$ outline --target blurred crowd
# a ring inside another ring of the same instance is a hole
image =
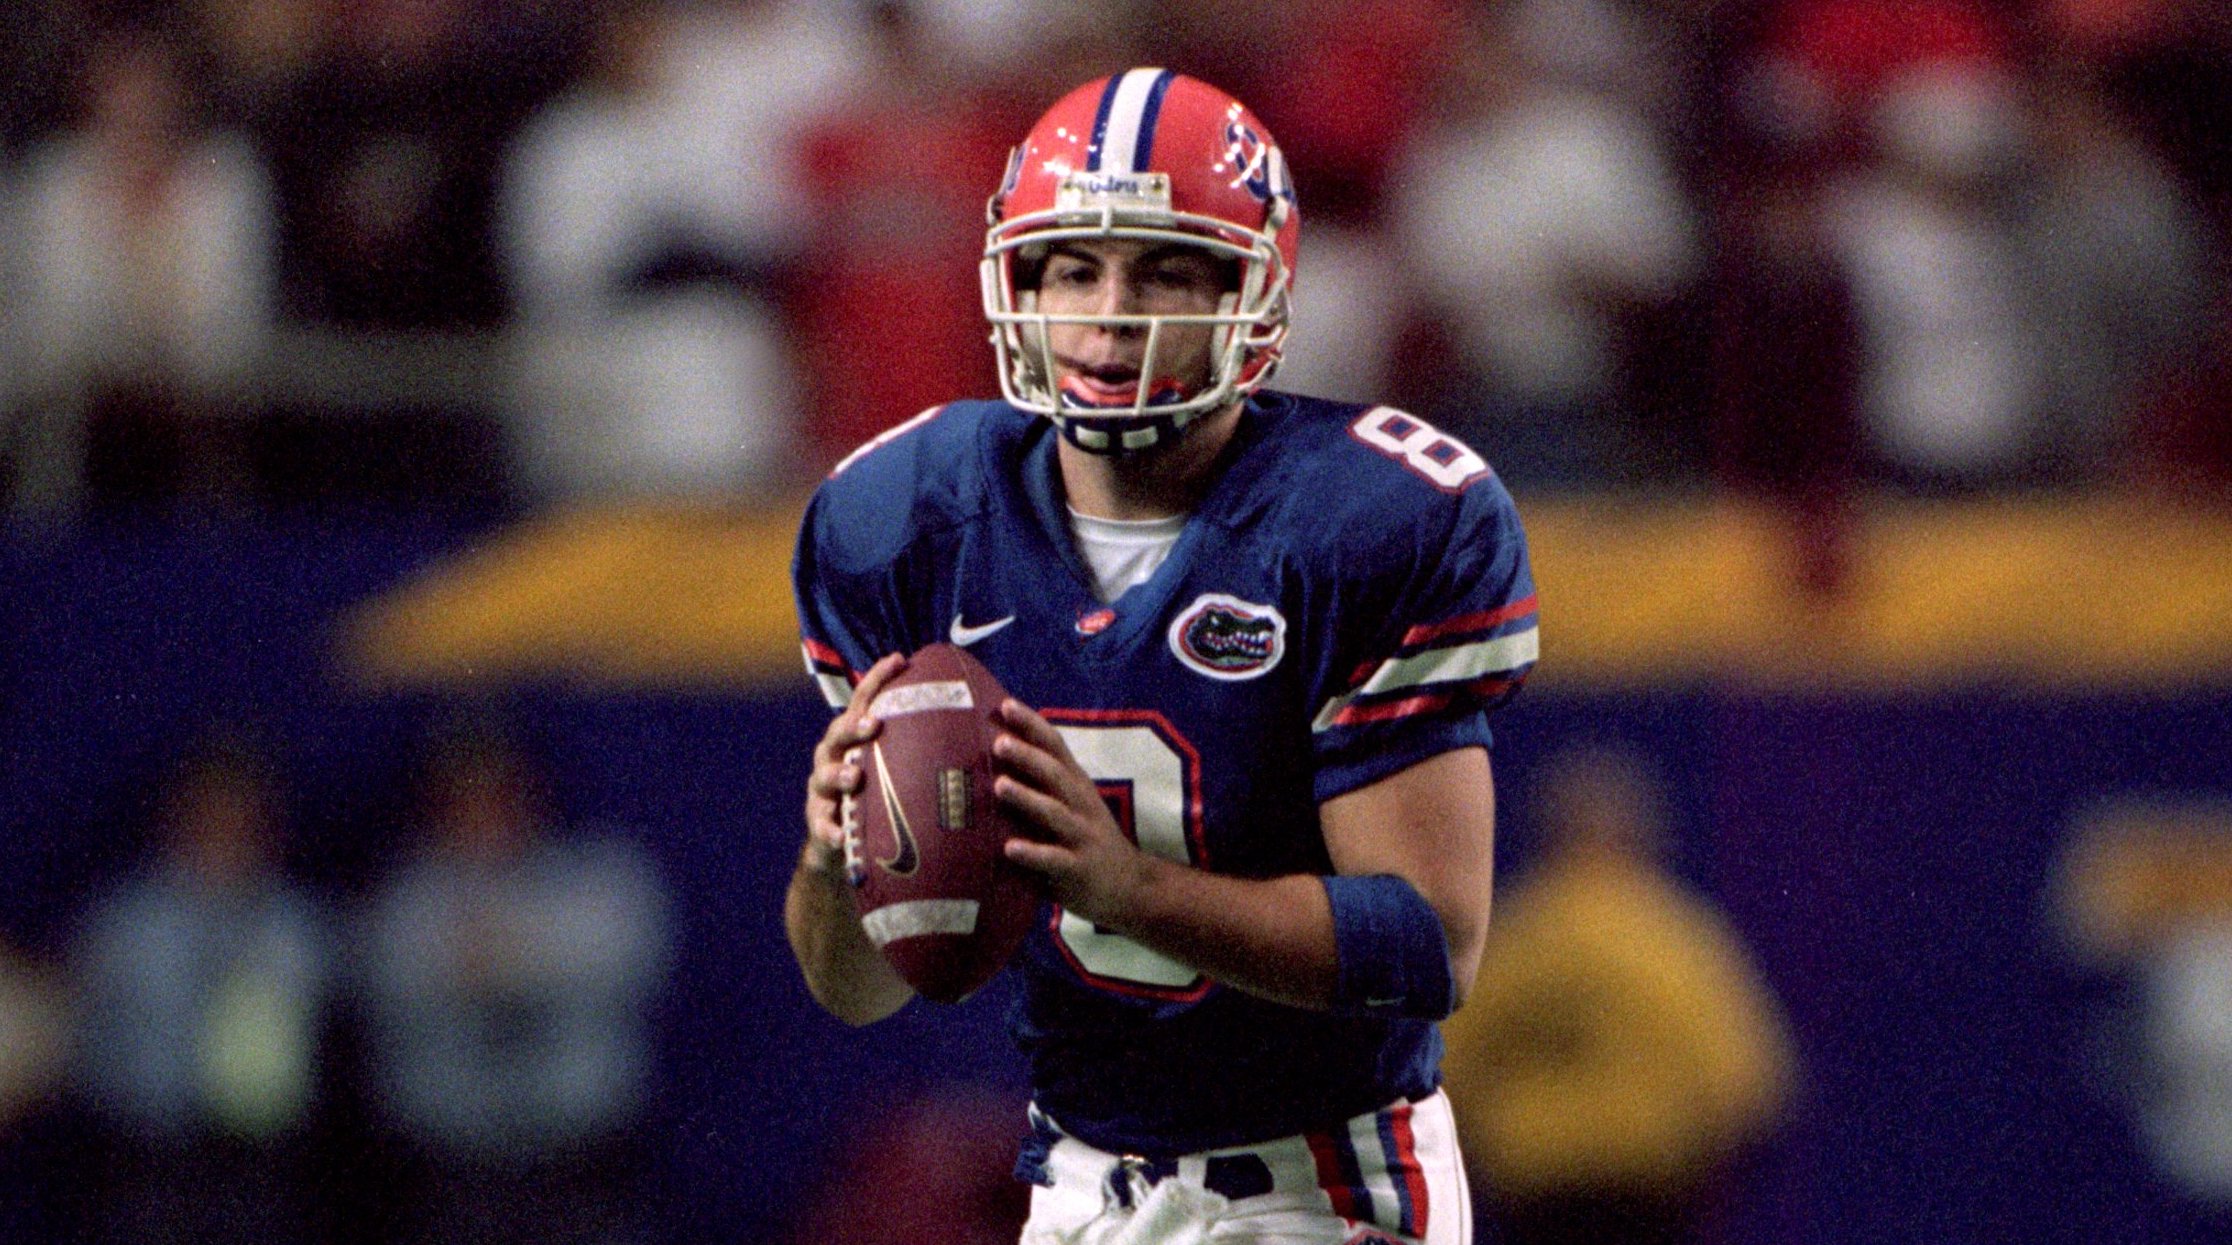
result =
[[[1519,489],[1730,488],[1764,492],[1829,515],[1858,493],[2134,487],[2221,498],[2232,481],[2232,307],[2225,262],[2232,189],[2232,15],[2204,0],[1324,0],[599,0],[25,0],[0,19],[0,221],[0,429],[13,509],[55,515],[108,506],[268,507],[350,500],[501,509],[612,495],[786,497],[859,441],[939,400],[996,392],[977,297],[982,208],[1010,145],[1063,89],[1116,67],[1156,62],[1206,78],[1253,102],[1287,149],[1307,223],[1285,387],[1400,403],[1471,439]]]
[[[1075,83],[1136,63],[1179,67],[1250,100],[1286,148],[1306,222],[1285,388],[1404,405],[1473,442],[1520,491],[1730,490],[1772,498],[1826,528],[1864,496],[2132,489],[2223,505],[2232,492],[2232,6],[2208,0],[414,0],[12,0],[0,16],[0,496],[19,518],[383,505],[484,515],[609,497],[787,501],[854,445],[939,400],[997,393],[977,292],[984,201],[1030,120]],[[184,752],[148,804],[143,856],[85,902],[66,949],[32,956],[0,944],[0,1144],[29,1116],[64,1114],[61,1156],[0,1156],[73,1174],[44,1208],[0,1205],[0,1240],[641,1240],[655,1007],[675,949],[658,877],[627,839],[562,824],[528,750],[486,721],[430,735],[405,834],[349,887],[309,885],[293,867],[286,774],[258,742],[221,731]],[[1547,772],[1540,800],[1553,841],[1500,915],[1492,997],[1450,1030],[1451,1070],[1485,1211],[1512,1241],[1691,1237],[1803,1087],[1783,1021],[1726,924],[1658,858],[1654,780],[1633,758],[1588,754]],[[2232,903],[2221,808],[2202,832],[2118,831],[2071,870],[2071,925],[2090,955],[2141,965],[2167,1086],[2147,1099],[2163,1164],[2218,1197],[2232,1185],[2232,1044],[2223,989]],[[971,1217],[996,1240],[1019,1212],[992,1109],[963,1091],[888,1122],[891,1137],[967,1137]],[[862,1161],[799,1226],[799,1239],[943,1239],[888,1208],[926,1174]],[[867,1156],[940,1151],[867,1139]]]
[[[306,845],[275,750],[239,729],[215,724],[177,753],[119,838],[138,847],[89,893],[54,954],[0,956],[0,1144],[8,1239],[130,1243],[577,1242],[616,1245],[652,1238],[643,1198],[654,1090],[655,1010],[673,954],[664,886],[643,850],[625,835],[561,823],[534,753],[493,716],[461,716],[428,732],[407,802],[372,865],[344,884],[321,884],[301,864]]]
[[[2212,1209],[2218,1228],[2232,1226],[2232,803],[2221,796],[2154,792],[2113,794],[2080,816],[2061,860],[2052,909],[2074,968],[2088,980],[2086,1069],[2104,1099],[2118,1109],[2157,1172],[2184,1195]]]

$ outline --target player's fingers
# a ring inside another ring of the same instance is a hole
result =
[[[834,849],[842,849],[845,838],[844,826],[833,818],[819,820],[809,821],[809,832],[812,837],[825,846]]]
[[[1063,766],[1058,758],[1041,747],[1015,735],[1001,734],[993,742],[993,756],[1006,770],[1042,789],[1054,789],[1062,775]]]
[[[1031,822],[1066,840],[1078,833],[1074,815],[1066,804],[1056,796],[1029,785],[1011,775],[1002,775],[994,781],[994,797]]]
[[[877,694],[895,677],[905,669],[907,662],[905,655],[895,652],[886,655],[877,661],[862,678],[854,690],[849,704],[865,715]]]
[[[809,779],[809,796],[834,808],[837,801],[845,795],[857,794],[864,782],[864,774],[855,760],[848,758],[815,767]]]
[[[1066,742],[1055,727],[1030,707],[1011,697],[1003,701],[997,710],[1001,724],[1016,736],[1049,753],[1066,761],[1071,759]]]
[[[846,750],[868,741],[880,730],[880,723],[868,712],[876,696],[887,683],[905,668],[907,660],[903,654],[893,653],[887,655],[870,668],[853,690],[847,707],[827,727],[815,750],[815,763],[819,765],[833,761]]]
[[[839,798],[823,789],[810,786],[806,803],[805,816],[810,830],[818,831],[825,827],[836,825],[839,819]]]
[[[1010,774],[1057,802],[1068,805],[1083,819],[1104,810],[1106,806],[1100,790],[1074,762],[1041,749],[1012,736],[1001,736],[994,741],[994,754]]]
[[[833,841],[842,841],[843,799],[858,792],[866,781],[861,766],[861,748],[852,747],[835,757],[818,761],[809,776],[805,814],[810,832]]]
[[[816,746],[814,760],[817,768],[836,764],[846,753],[872,739],[880,728],[880,723],[865,712],[866,700],[861,700],[832,722]]]
[[[1064,873],[1073,862],[1072,854],[1060,846],[1019,838],[1009,838],[1004,844],[1003,853],[1010,862],[1037,873],[1052,876]]]

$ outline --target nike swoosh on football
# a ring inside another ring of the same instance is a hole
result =
[[[888,859],[878,857],[877,862],[895,876],[909,876],[915,872],[919,864],[919,854],[915,838],[908,823],[905,810],[890,776],[889,767],[881,751],[879,740],[872,745],[880,791],[895,840],[894,855]]]
[[[964,624],[962,615],[956,614],[951,625],[949,634],[952,643],[960,647],[966,647],[1002,629],[1014,621],[1016,616],[1011,614],[981,625],[970,626]]]

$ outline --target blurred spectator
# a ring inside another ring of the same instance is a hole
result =
[[[2059,882],[2059,914],[2065,932],[2084,964],[2127,981],[2135,1001],[2127,1031],[2115,1036],[2120,1065],[2110,1069],[2143,1144],[2160,1173],[2187,1197],[2214,1211],[2232,1228],[2232,807],[2222,802],[2130,799],[2108,803],[2076,828]]]
[[[180,7],[188,12],[199,44],[207,50],[211,71],[210,91],[217,116],[227,125],[251,130],[268,110],[280,108],[316,66],[331,26],[328,0],[186,0]]]
[[[584,5],[524,5],[514,0],[316,0],[303,30],[281,0],[257,0],[280,5],[255,35],[228,53],[233,87],[261,97],[248,113],[275,172],[280,239],[279,291],[288,329],[274,357],[260,460],[282,506],[321,506],[361,499],[454,514],[499,512],[516,497],[504,448],[496,330],[507,320],[511,304],[495,258],[492,215],[500,153],[524,118],[571,74]]]
[[[1668,875],[1657,858],[1662,817],[1657,791],[1638,758],[1620,752],[1582,751],[1559,758],[1545,780],[1542,799],[1548,834],[1543,858],[1500,907],[1473,995],[1445,1027],[1445,1076],[1477,1193],[1511,1245],[1684,1241],[1720,1191],[1734,1157],[1772,1128],[1790,1085],[1792,1056],[1778,1010],[1726,919]]]
[[[282,809],[275,776],[264,756],[233,738],[217,736],[187,759],[161,793],[159,856],[92,906],[73,962],[80,1017],[74,1055],[76,1092],[95,1121],[95,1162],[84,1198],[84,1239],[137,1243],[264,1242],[307,1240],[300,1151],[316,1093],[318,1028],[332,972],[330,932],[322,905],[281,871]]]
[[[2091,484],[2112,475],[2133,439],[2134,406],[2168,360],[2190,349],[2204,291],[2203,236],[2167,173],[2120,120],[2092,73],[2061,42],[2029,68],[2016,60],[2011,31],[1987,8],[1961,0],[1793,0],[1770,20],[1744,102],[1748,121],[1765,140],[1767,162],[1731,201],[1718,363],[1721,465],[1725,473],[1797,499],[1816,530],[1835,531],[1842,478],[1858,478],[1934,495],[2038,483]],[[1834,539],[1814,542],[1808,578],[1830,580],[1838,560]],[[1825,314],[1807,320],[1797,297]]]
[[[275,168],[280,208],[283,306],[291,317],[317,324],[352,328],[420,330],[494,327],[508,310],[492,254],[490,214],[498,154],[506,138],[534,101],[545,96],[564,71],[533,39],[501,40],[475,17],[472,0],[363,0],[326,9],[332,24],[319,61],[281,105],[261,115],[259,137]]]
[[[60,1080],[68,1037],[61,991],[48,973],[0,941],[0,1138],[6,1138],[17,1124]]]
[[[1850,516],[1859,463],[1859,329],[1850,286],[1825,234],[1820,203],[1827,178],[1818,144],[1775,147],[1741,176],[1723,209],[1710,353],[1713,384],[1711,435],[1715,471],[1722,485],[1781,502],[1793,518],[1795,581],[1808,592],[1822,597],[1843,587],[1848,576]]]
[[[1020,97],[1013,109],[1025,115],[1025,125],[1045,103],[1078,83],[1112,72],[1112,67],[1143,63],[1130,41],[1163,28],[1153,0],[897,0],[919,31],[918,42],[942,65],[950,66],[955,76],[995,84],[1002,93]],[[887,0],[873,0],[863,8],[876,9]]]
[[[2188,359],[2203,341],[2207,294],[2202,228],[2164,166],[2133,136],[2095,86],[2068,70],[2050,67],[2035,75],[2039,172],[2022,216],[2023,256],[2040,294],[2044,342],[2042,403],[2044,471],[2053,480],[2093,483],[2109,478],[2135,441],[2135,406],[2170,361]]]
[[[432,743],[423,787],[422,840],[379,889],[362,932],[362,996],[374,1108],[407,1150],[409,1174],[396,1191],[394,1240],[464,1245],[500,1242],[616,1242],[642,1239],[636,1188],[641,1124],[653,1070],[651,1011],[669,956],[664,893],[651,865],[632,845],[618,837],[560,833],[537,765],[519,743],[493,726],[473,723]]]
[[[860,86],[870,58],[867,26],[872,5],[814,0],[720,0],[716,3],[669,2],[661,75],[674,96],[668,122],[677,128],[668,155],[682,163],[678,182],[696,196],[689,213],[694,221],[722,221],[733,249],[742,254],[788,259],[804,247],[810,226],[809,188],[793,158],[799,133],[809,120]]]
[[[0,81],[8,84],[0,93],[0,153],[11,154],[67,116],[68,78],[75,43],[72,26],[77,0],[18,0],[0,8]]]
[[[2139,429],[2130,483],[2142,490],[2222,508],[2232,506],[2232,295],[2220,291],[2217,301],[2202,318],[2197,354],[2186,366],[2168,369],[2157,385],[2140,400],[2135,416]]]
[[[770,289],[772,275],[787,262],[795,225],[784,212],[748,213],[705,193],[701,147],[728,148],[707,118],[688,115],[684,79],[693,28],[654,4],[617,5],[600,25],[584,79],[532,119],[507,155],[499,209],[501,248],[519,314],[520,368],[511,420],[513,444],[528,477],[546,497],[647,492],[723,496],[762,490],[791,473],[798,400],[787,342]],[[777,168],[769,181],[750,187],[747,197],[788,198]]]
[[[2118,103],[2132,111],[2156,152],[2169,163],[2221,239],[2232,226],[2232,10],[2214,0],[2049,0],[2041,6],[2044,22],[2062,50],[2102,77]]]
[[[1820,144],[1827,150],[1845,150],[1872,142],[1873,112],[1892,79],[1924,65],[1992,67],[2010,65],[2008,32],[1983,0],[1771,0],[1755,20],[1757,43],[1738,89],[1754,123],[1766,125],[1784,141]],[[1952,119],[1974,122],[1974,116]]]
[[[929,40],[931,31],[904,0],[876,3],[874,52],[862,85],[809,123],[797,147],[810,207],[811,233],[796,299],[799,348],[807,370],[812,446],[823,468],[881,431],[957,394],[998,392],[975,272],[983,247],[984,203],[999,185],[1008,152],[1030,123],[1003,111],[982,83],[957,73]]]
[[[1419,296],[1459,347],[1460,375],[1422,413],[1477,446],[1514,485],[1590,485],[1634,474],[1633,397],[1624,392],[1623,321],[1667,304],[1695,274],[1698,242],[1692,210],[1673,181],[1660,138],[1631,104],[1593,85],[1594,70],[1569,63],[1558,40],[1498,18],[1478,18],[1435,125],[1410,146],[1392,180],[1391,223]]]
[[[1442,0],[1346,0],[1259,19],[1285,30],[1259,49],[1262,57],[1249,67],[1252,78],[1277,80],[1257,94],[1267,98],[1264,122],[1277,137],[1293,175],[1309,238],[1294,289],[1295,322],[1275,384],[1282,388],[1338,399],[1370,402],[1386,392],[1409,301],[1399,257],[1386,245],[1378,224],[1392,166],[1422,121],[1450,59],[1448,50],[1462,34],[1462,6]],[[1248,95],[1244,81],[1231,87]]]
[[[1370,228],[1377,217],[1390,171],[1432,105],[1436,85],[1451,71],[1451,50],[1464,36],[1465,6],[1455,0],[1341,0],[1277,15],[1286,30],[1254,72],[1277,79],[1280,86],[1259,93],[1267,97],[1265,123],[1277,137],[1295,179],[1299,200],[1310,214],[1315,249],[1321,225],[1337,223],[1347,229]]]
[[[52,1240],[64,1235],[56,1218],[57,1182],[42,1178],[55,1167],[47,1140],[53,1136],[55,1089],[61,1082],[69,1038],[64,994],[46,967],[29,961],[0,937],[0,1239],[12,1241]]]
[[[811,1191],[790,1239],[800,1245],[1013,1245],[1027,1217],[1031,1187],[1013,1175],[1019,1121],[1025,1116],[1024,1098],[965,1084],[928,1087],[844,1141],[828,1186]]]
[[[154,27],[127,27],[97,39],[87,58],[81,114],[74,127],[32,153],[26,178],[19,332],[32,367],[23,396],[28,420],[14,448],[17,509],[49,512],[74,507],[82,484],[104,500],[242,501],[246,480],[237,402],[268,335],[272,293],[272,221],[269,183],[255,153],[234,134],[208,129],[178,46]]]
[[[2040,414],[2045,398],[2043,309],[2028,282],[2011,197],[2023,121],[2014,85],[1996,65],[1933,63],[1918,66],[1887,86],[1874,114],[1878,156],[1833,190],[1827,212],[1841,262],[1851,275],[1861,316],[1863,348],[1862,409],[1868,449],[1878,471],[1904,486],[1932,493],[2018,483],[2032,475],[2046,447]]]
[[[1868,476],[1909,491],[1943,495],[2066,477],[2069,461],[2053,424],[2055,316],[2032,245],[2052,246],[2052,221],[2031,211],[2044,198],[2055,211],[2081,214],[2090,234],[2096,206],[2060,192],[2072,184],[2040,177],[2039,122],[2015,62],[2012,34],[1997,15],[1974,0],[1791,0],[1767,32],[1755,103],[1768,130],[1822,152],[1850,157],[1818,205],[1833,256],[1849,283],[1858,322],[1860,447]]]

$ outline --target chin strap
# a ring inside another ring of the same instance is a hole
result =
[[[1180,414],[1140,416],[1135,414],[1097,417],[1068,412],[1054,419],[1064,439],[1088,453],[1110,457],[1139,452],[1174,439],[1200,415],[1199,411]]]
[[[1128,403],[1116,408],[1093,406],[1064,389],[1057,396],[1060,412],[1051,416],[1066,440],[1091,454],[1115,456],[1141,451],[1169,441],[1210,411],[1199,409],[1179,409],[1159,412],[1154,408],[1180,406],[1194,397],[1171,378],[1155,382],[1143,411]]]

